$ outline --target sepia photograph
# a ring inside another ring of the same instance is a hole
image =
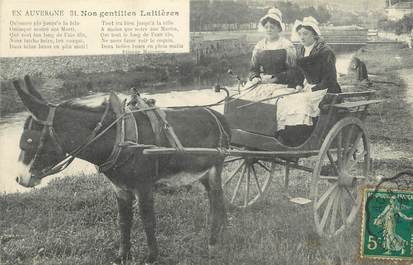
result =
[[[219,265],[378,265],[413,264],[413,0],[123,0],[119,1],[43,0],[0,0],[0,265],[114,264]]]

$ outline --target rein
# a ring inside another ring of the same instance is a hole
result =
[[[47,121],[39,120],[32,116],[34,119],[44,126],[42,133],[40,142],[35,155],[34,160],[35,160],[44,144],[47,136],[50,136],[54,144],[58,149],[61,155],[66,157],[58,162],[41,170],[39,178],[58,173],[62,171],[67,168],[80,153],[87,147],[98,139],[108,131],[112,127],[118,123],[122,119],[123,119],[126,113],[123,114],[116,119],[101,131],[98,134],[98,131],[102,129],[104,121],[109,111],[110,104],[107,103],[103,114],[100,120],[96,126],[86,140],[85,143],[80,145],[70,152],[66,154],[63,150],[57,139],[57,135],[53,127],[53,122],[57,105],[48,104],[49,110]],[[156,108],[154,107],[131,111],[134,112],[141,112],[153,110]]]
[[[105,110],[100,120],[92,132],[87,138],[84,144],[81,144],[69,153],[65,153],[62,148],[57,139],[57,135],[53,127],[53,123],[56,110],[59,105],[52,104],[48,103],[49,109],[48,117],[46,121],[40,120],[32,115],[33,118],[43,126],[40,142],[33,160],[35,160],[44,144],[48,135],[50,137],[57,148],[59,152],[64,158],[52,165],[40,171],[40,178],[61,172],[69,166],[77,156],[89,146],[103,135],[111,128],[124,118],[128,113],[124,113],[118,117],[111,123],[101,131],[105,119],[109,111],[110,104],[106,102]],[[186,108],[205,108],[220,105],[228,99],[226,98],[212,104],[202,105],[186,106],[166,107],[171,109]],[[137,110],[131,110],[129,113],[135,113],[156,110],[158,107],[150,107],[146,108],[142,108]],[[220,145],[222,144],[222,133],[228,140],[228,136],[219,121],[217,122],[221,136]],[[257,85],[253,85],[247,89],[247,93]],[[230,101],[237,100],[233,96],[229,96]],[[208,111],[216,120],[217,118],[212,113]],[[109,161],[105,161],[101,165],[105,164]],[[144,147],[146,145],[139,145]]]
[[[243,89],[242,92],[242,93],[231,95],[214,103],[203,105],[180,106],[176,106],[166,107],[165,108],[173,109],[186,108],[205,108],[217,106],[221,105],[225,102],[230,103],[235,101],[240,97],[244,96],[249,93],[260,84],[259,82],[253,84],[248,87]]]

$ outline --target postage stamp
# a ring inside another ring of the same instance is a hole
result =
[[[396,189],[372,189],[364,189],[364,204],[362,218],[363,217],[361,239],[361,258],[368,258],[391,259],[398,259],[402,260],[409,259],[413,259],[413,237],[412,233],[413,223],[413,191],[400,190]]]

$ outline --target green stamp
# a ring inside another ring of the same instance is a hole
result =
[[[367,189],[364,192],[364,198],[363,217],[361,239],[361,257],[367,257],[385,259],[413,259],[413,191]]]

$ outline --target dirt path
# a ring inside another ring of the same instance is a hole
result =
[[[399,71],[400,77],[404,82],[406,85],[406,95],[405,100],[408,105],[409,105],[410,109],[411,116],[413,117],[413,69],[404,69]],[[413,119],[410,119],[409,121],[411,125],[412,129],[413,127]]]
[[[412,147],[413,136],[413,68],[393,71],[373,78],[382,79],[386,81],[394,82],[394,84],[376,84],[375,89],[379,92],[378,97],[387,101],[374,107],[367,121],[367,125],[372,143],[371,147],[372,151],[373,165],[373,176],[381,175],[386,176],[391,176],[404,169],[413,167],[413,145]]]

